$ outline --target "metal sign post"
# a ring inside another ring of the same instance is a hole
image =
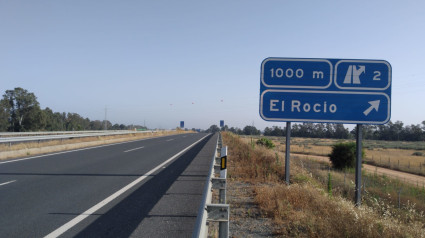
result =
[[[356,157],[355,178],[355,205],[360,207],[361,203],[361,180],[362,172],[361,174],[362,158],[362,125],[358,124],[356,128]]]
[[[285,162],[285,180],[288,186],[290,183],[290,138],[291,126],[291,122],[287,122],[286,125],[286,145]]]

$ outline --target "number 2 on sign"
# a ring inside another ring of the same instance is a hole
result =
[[[374,71],[374,75],[375,74],[373,78],[374,81],[382,80],[380,79],[381,73],[380,71],[379,71]]]

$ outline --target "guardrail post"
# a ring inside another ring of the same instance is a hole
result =
[[[227,146],[221,148],[220,165],[220,178],[225,179],[227,178]],[[226,202],[226,190],[225,188],[220,190],[220,203],[225,204]]]
[[[225,180],[226,182],[227,176],[227,146],[221,148],[220,159],[220,178]],[[227,208],[227,220],[223,221],[219,221],[219,237],[222,238],[226,237],[225,238],[229,237],[229,211]],[[226,184],[225,184],[224,188],[220,189],[219,192],[219,203],[222,204],[226,204]]]

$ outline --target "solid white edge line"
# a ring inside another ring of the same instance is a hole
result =
[[[116,198],[136,185],[142,181],[147,178],[153,173],[162,168],[163,166],[182,154],[201,141],[209,135],[208,134],[176,154],[167,160],[145,174],[124,187],[89,209],[76,217],[49,234],[44,237],[49,238],[57,237],[61,235],[73,227],[86,218],[91,215]]]
[[[124,151],[124,153],[136,150],[144,148],[144,146],[140,147],[128,150]]]
[[[164,137],[173,136],[175,135],[165,135],[167,136],[163,136],[157,137],[147,138],[136,140],[128,141],[116,143],[103,145],[91,147],[84,148],[66,151],[59,152],[42,155],[25,158],[20,159],[8,160],[9,161],[0,162],[0,164],[3,164],[16,162],[33,159],[42,157],[46,157],[48,156],[61,154],[74,152],[92,149],[99,148],[103,147],[116,145],[128,143],[141,141],[146,140],[159,138]]]
[[[16,180],[12,180],[14,181],[11,181],[0,184],[0,186],[6,185],[11,183],[16,182]]]

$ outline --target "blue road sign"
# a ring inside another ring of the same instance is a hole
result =
[[[264,120],[271,121],[319,122],[358,124],[384,124],[389,121],[391,113],[391,66],[387,61],[379,60],[318,59],[279,58],[266,58],[261,65],[260,106],[260,115]]]
[[[180,128],[184,128],[184,121],[180,121]]]
[[[220,120],[220,127],[224,127],[224,120]]]

